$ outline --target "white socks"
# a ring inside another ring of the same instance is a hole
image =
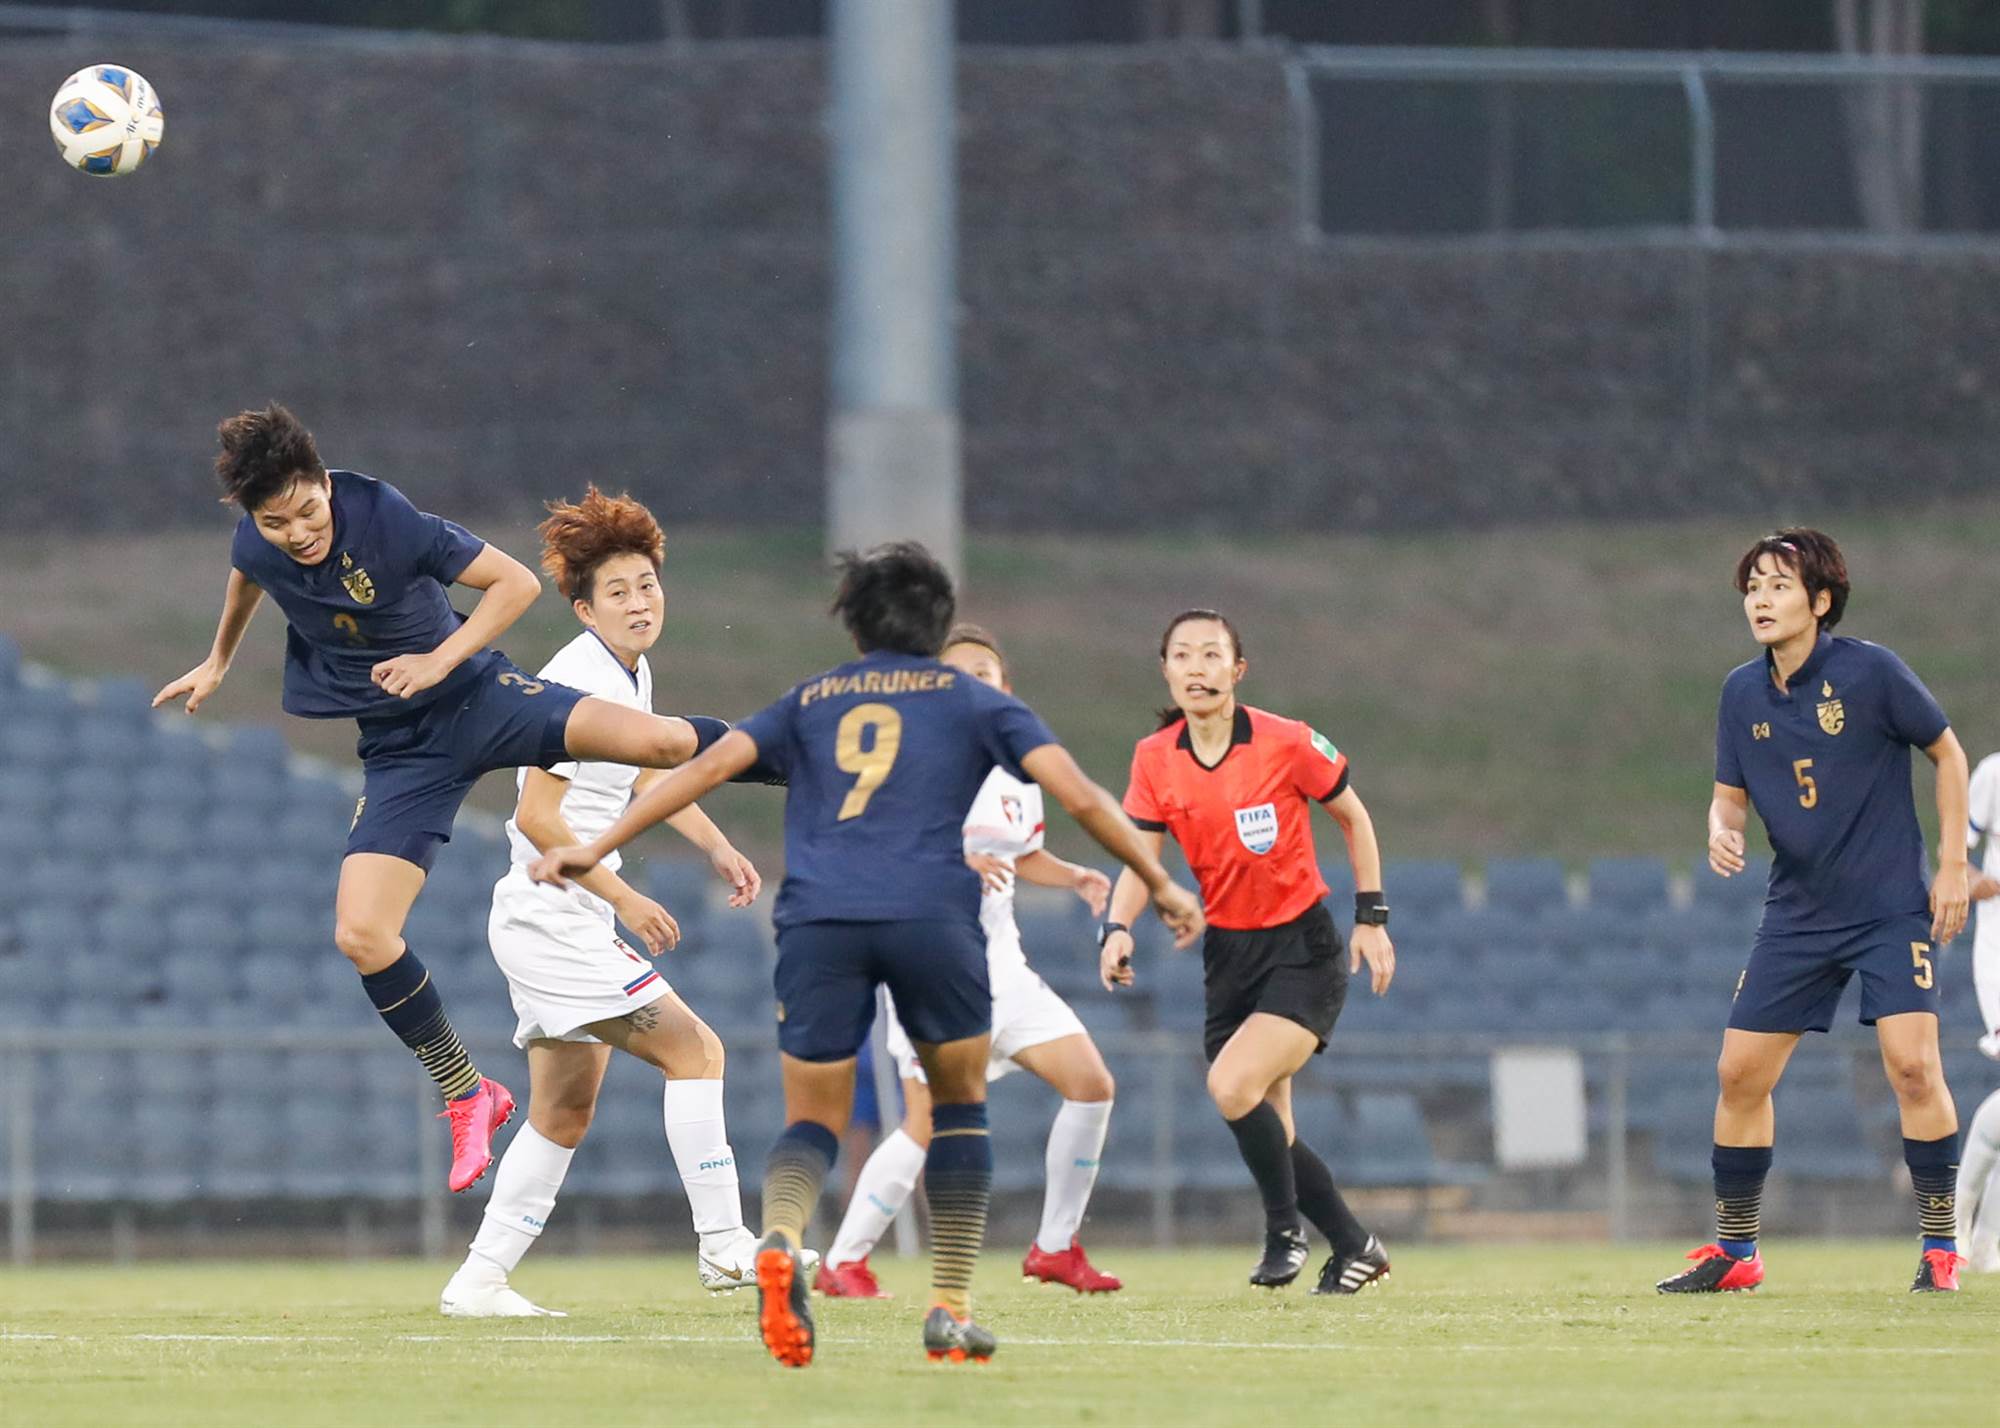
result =
[[[497,1267],[502,1277],[511,1272],[543,1231],[575,1151],[552,1142],[528,1124],[523,1124],[500,1160],[479,1231],[472,1242],[464,1270],[481,1268],[471,1259],[474,1255]]]
[[[669,1080],[664,1083],[664,1117],[666,1137],[691,1208],[694,1229],[707,1246],[711,1237],[728,1236],[744,1228],[737,1165],[726,1133],[722,1079]]]
[[[1956,1192],[1960,1238],[1969,1254],[1974,1246],[1989,1253],[2000,1233],[2000,1189],[2000,1092],[1993,1092],[1976,1110],[1963,1136]]]
[[[909,1198],[924,1167],[927,1153],[899,1127],[875,1149],[864,1165],[832,1246],[827,1250],[826,1263],[836,1266],[866,1259]]]
[[[1078,1232],[1097,1174],[1114,1102],[1078,1102],[1065,1100],[1053,1123],[1047,1143],[1045,1170],[1046,1179],[1044,1209],[1035,1244],[1046,1253],[1059,1253],[1067,1250]]]

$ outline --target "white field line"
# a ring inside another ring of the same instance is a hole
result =
[[[229,1345],[397,1343],[518,1344],[743,1344],[754,1342],[748,1335],[646,1334],[619,1335],[531,1334],[460,1335],[404,1334],[391,1336],[224,1334],[131,1334],[85,1335],[0,1331],[0,1342],[55,1342],[77,1344],[138,1343],[196,1343]],[[1375,1343],[1255,1341],[1200,1339],[1148,1339],[1123,1342],[1006,1337],[1001,1346],[1109,1349],[1205,1349],[1258,1352],[1384,1352],[1386,1346]],[[1920,1357],[1952,1357],[1991,1353],[1990,1346],[1910,1346],[1827,1344],[1772,1345],[1768,1341],[1738,1346],[1736,1352],[1770,1354]],[[1397,1352],[1482,1353],[1648,1353],[1679,1347],[1665,1343],[1495,1344],[1440,1341],[1436,1343],[1404,1343],[1393,1347]],[[1730,1352],[1727,1346],[1701,1345],[1701,1353]]]

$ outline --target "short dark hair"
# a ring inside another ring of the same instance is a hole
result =
[[[1007,658],[996,637],[982,626],[967,622],[961,622],[952,626],[940,648],[941,652],[959,644],[968,644],[983,648],[991,653],[1000,666],[1003,679],[1010,680],[1010,675]]]
[[[251,513],[273,498],[281,495],[301,478],[323,483],[328,475],[310,432],[288,409],[274,401],[261,411],[245,410],[221,422],[216,430],[222,447],[213,464],[224,491],[223,502],[232,502]]]
[[[1849,577],[1841,549],[1831,536],[1812,528],[1786,527],[1758,539],[1737,562],[1734,585],[1740,594],[1747,594],[1748,582],[1760,558],[1767,555],[1796,576],[1805,587],[1810,606],[1823,590],[1831,596],[1826,614],[1817,617],[1820,630],[1830,630],[1841,621],[1850,591]]]
[[[876,546],[864,553],[841,551],[833,562],[841,577],[829,611],[839,617],[863,653],[884,650],[913,655],[935,657],[943,647],[957,608],[951,576],[922,544],[910,540]]]

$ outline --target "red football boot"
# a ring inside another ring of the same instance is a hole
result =
[[[1655,1285],[1660,1293],[1697,1293],[1754,1290],[1764,1279],[1764,1266],[1760,1252],[1755,1252],[1747,1259],[1735,1259],[1716,1244],[1710,1243],[1690,1252],[1686,1257],[1694,1266]]]
[[[822,1263],[813,1283],[813,1289],[827,1297],[842,1297],[866,1299],[891,1299],[892,1295],[881,1288],[864,1255],[862,1259],[835,1265]]]
[[[516,1108],[511,1092],[498,1082],[482,1077],[478,1090],[472,1095],[448,1102],[438,1117],[449,1119],[453,1145],[453,1158],[448,1180],[450,1190],[455,1193],[463,1191],[483,1177],[493,1160],[491,1145],[493,1135],[507,1123]]]
[[[1958,1269],[1967,1263],[1965,1257],[1949,1250],[1933,1249],[1923,1252],[1917,1274],[1911,1288],[1911,1293],[1944,1292],[1955,1292],[1959,1290]]]
[[[1022,1266],[1023,1280],[1068,1286],[1080,1293],[1107,1293],[1122,1289],[1122,1281],[1095,1268],[1089,1261],[1079,1242],[1074,1237],[1068,1248],[1061,1253],[1051,1254],[1032,1244]]]

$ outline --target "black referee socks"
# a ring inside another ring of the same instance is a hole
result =
[[[1268,1102],[1260,1102],[1252,1111],[1238,1119],[1225,1122],[1238,1142],[1239,1151],[1257,1184],[1263,1200],[1268,1232],[1293,1231],[1299,1229],[1299,1197],[1292,1153],[1281,1116]]]
[[[1360,1254],[1367,1246],[1369,1234],[1354,1215],[1335,1185],[1329,1169],[1318,1155],[1301,1137],[1292,1141],[1291,1152],[1299,1210],[1329,1241],[1336,1255],[1344,1259]]]

